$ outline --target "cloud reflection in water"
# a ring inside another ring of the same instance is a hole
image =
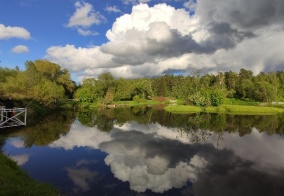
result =
[[[255,187],[252,183],[253,181],[258,185],[263,185],[267,186],[269,178],[275,184],[276,190],[284,185],[275,183],[275,179],[284,181],[284,177],[270,176],[266,176],[270,171],[265,169],[271,167],[279,171],[283,172],[284,156],[280,150],[284,148],[283,137],[276,135],[271,137],[254,129],[251,135],[240,138],[237,133],[224,133],[223,138],[220,142],[221,150],[214,147],[216,144],[217,133],[212,132],[208,135],[207,140],[200,143],[192,143],[189,135],[186,137],[178,137],[179,132],[175,132],[173,128],[167,128],[157,124],[140,125],[136,123],[129,123],[122,126],[116,126],[109,132],[102,132],[95,127],[86,127],[77,122],[72,125],[70,132],[51,144],[50,147],[61,147],[65,149],[72,149],[75,147],[90,147],[95,149],[99,149],[107,153],[105,163],[110,166],[111,170],[115,177],[124,182],[129,182],[131,189],[137,192],[143,192],[148,189],[154,192],[162,193],[173,188],[181,188],[189,182],[193,182],[193,189],[196,194],[205,195],[211,193],[219,194],[233,191],[240,193],[247,189],[250,194]],[[83,189],[89,188],[83,183],[92,178],[96,175],[89,170],[87,178],[78,178],[75,171],[68,169],[69,177],[80,180],[73,180]],[[250,187],[246,187],[246,180],[242,180],[244,175],[250,180]],[[205,191],[202,187],[207,187]]]

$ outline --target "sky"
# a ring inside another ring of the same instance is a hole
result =
[[[168,74],[176,74],[189,75],[198,71],[202,73],[212,73],[230,71],[238,72],[242,68],[252,70],[256,75],[261,71],[284,71],[284,0],[161,0],[86,0],[82,1],[74,0],[0,0],[0,66],[11,68],[18,66],[21,70],[25,70],[25,62],[43,59],[59,64],[63,68],[68,69],[75,81],[79,82],[88,77],[97,78],[101,73],[109,72],[116,78],[128,78],[153,77]]]

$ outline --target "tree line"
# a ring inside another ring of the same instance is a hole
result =
[[[115,80],[110,73],[103,73],[97,78],[88,78],[84,79],[81,85],[74,95],[76,99],[86,102],[94,102],[101,101],[105,103],[111,103],[112,101],[133,100],[144,100],[156,96],[169,97],[175,99],[180,99],[189,104],[201,106],[217,106],[221,104],[224,98],[235,98],[261,102],[284,101],[284,71],[270,72],[267,73],[261,72],[254,77],[252,70],[240,69],[239,73],[231,71],[225,72],[218,72],[218,74],[205,74],[201,75],[197,73],[186,76],[164,75],[159,77],[151,78],[127,79],[120,78]]]
[[[106,104],[112,103],[114,101],[125,101],[129,100],[142,101],[158,96],[182,100],[186,103],[201,106],[216,106],[221,104],[224,98],[230,98],[243,99],[261,102],[284,101],[284,71],[270,72],[267,73],[261,72],[255,76],[251,70],[242,69],[238,72],[229,71],[227,72],[219,72],[216,74],[202,74],[195,72],[191,75],[186,76],[178,75],[166,75],[150,78],[127,79],[121,78],[115,78],[109,73],[102,73],[96,78],[86,78],[78,85],[72,80],[68,69],[62,69],[60,65],[44,60],[37,60],[33,62],[28,60],[25,64],[26,68],[23,72],[17,68],[13,69],[3,68],[0,67],[0,95],[3,97],[10,95],[19,99],[34,99],[46,105],[51,104],[59,100],[66,98],[73,98],[83,102],[95,103],[100,102]]]

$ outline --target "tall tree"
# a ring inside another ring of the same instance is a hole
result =
[[[128,80],[121,78],[116,81],[117,82],[117,86],[115,96],[115,100],[131,100],[132,98],[132,91],[133,87],[132,82],[134,80]]]
[[[228,71],[230,72],[225,72],[225,83],[228,93],[228,97],[232,97],[231,98],[235,96],[236,92],[236,88],[238,80],[238,76],[239,77],[237,73],[236,72]]]

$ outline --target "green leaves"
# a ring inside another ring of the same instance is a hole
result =
[[[224,98],[225,98],[225,94],[223,91],[219,90],[210,90],[212,91],[206,90],[200,90],[189,96],[188,98],[191,103],[196,106],[206,107],[213,106],[217,106],[221,105]]]
[[[61,99],[64,98],[64,90],[63,86],[60,86],[58,85],[54,82],[44,79],[42,81],[35,86],[34,85],[33,92],[34,98],[40,102],[45,105],[49,105],[52,103],[56,103],[56,101]]]
[[[75,83],[71,79],[69,72],[65,69],[61,69],[60,65],[44,60],[37,60],[33,62],[28,60],[25,64],[27,69],[23,71],[4,69],[0,68],[0,76],[4,75],[6,77],[0,78],[1,89],[0,90],[2,95],[6,96],[10,94],[16,99],[35,99],[45,105],[49,105],[53,103],[57,102],[57,100],[65,98],[67,96],[71,98],[75,88]]]

